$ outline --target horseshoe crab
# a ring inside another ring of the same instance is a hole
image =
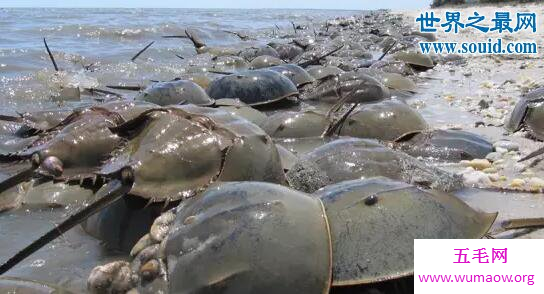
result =
[[[169,221],[165,228],[166,238],[161,242],[139,242],[134,248],[135,256],[130,266],[141,282],[131,286],[139,290],[158,280],[164,281],[170,293],[216,292],[238,293],[269,290],[275,293],[328,293],[332,277],[332,286],[359,285],[397,279],[413,273],[413,240],[418,238],[480,238],[488,231],[497,214],[487,214],[474,210],[451,194],[421,190],[411,185],[384,178],[348,181],[329,186],[312,195],[265,182],[233,182],[213,186],[200,196],[181,203],[176,209],[174,221]],[[152,275],[148,269],[151,262],[159,265]],[[166,212],[161,218],[174,219],[173,211]],[[91,288],[96,285],[93,274],[88,278]],[[115,262],[94,268],[95,270],[118,264]],[[376,252],[376,248],[388,247]],[[115,286],[111,283],[105,289]]]
[[[505,126],[506,129],[512,132],[515,132],[523,128],[527,130],[531,136],[539,140],[544,140],[544,88],[539,88],[532,91],[521,97],[515,106]]]
[[[278,55],[277,57],[283,60],[292,60],[303,53],[304,53],[304,49],[294,44],[286,44],[270,43],[272,44],[268,44],[275,49],[277,51]]]
[[[400,61],[392,60],[381,60],[372,64],[369,68],[372,69],[378,69],[384,72],[393,73],[399,74],[404,76],[413,75],[415,74],[414,70],[408,65],[405,63]]]
[[[308,73],[312,76],[317,80],[321,80],[331,76],[335,76],[344,72],[343,70],[335,66],[330,66],[314,65],[316,66],[311,66],[306,69]]]
[[[249,68],[250,66],[248,62],[243,58],[238,56],[217,56],[211,59],[214,61],[212,68],[222,71],[228,72],[229,71],[244,70]]]
[[[324,81],[314,89],[301,97],[306,100],[317,100],[327,102],[338,102],[343,93],[351,93],[344,102],[347,103],[361,103],[376,102],[390,97],[389,90],[385,87],[376,79],[368,75],[354,72],[346,72],[333,77],[330,77]]]
[[[469,160],[477,158],[485,158],[488,153],[493,152],[493,145],[481,136],[469,132],[458,130],[424,130],[422,131],[415,131],[404,134],[394,141],[395,148],[416,157],[420,156],[452,161]]]
[[[162,106],[177,104],[192,104],[202,106],[208,106],[213,104],[214,102],[198,84],[188,80],[174,80],[176,81],[164,82],[157,82],[148,87],[142,92],[134,98],[137,101],[141,101],[150,102]]]
[[[278,112],[268,117],[262,127],[265,132],[274,138],[292,138],[315,137],[320,136],[329,123],[326,115],[310,110],[309,111],[297,112]]]
[[[173,226],[177,229],[171,230],[166,240],[165,255],[168,265],[169,291],[173,293],[182,292],[209,292],[220,291],[226,293],[272,292],[277,293],[328,293],[331,276],[331,248],[327,221],[320,201],[305,194],[278,185],[254,182],[226,183],[210,189],[195,201],[180,206]]]
[[[266,55],[262,55],[256,57],[251,61],[250,66],[251,69],[260,69],[278,65],[286,63],[284,61],[278,58]]]
[[[218,78],[211,83],[208,89],[208,95],[214,99],[227,98],[237,98],[249,105],[259,105],[266,104],[278,101],[298,94],[297,88],[289,79],[274,71],[260,69],[262,70],[251,70],[239,72],[234,74]]]
[[[412,93],[416,91],[417,87],[415,83],[410,79],[400,74],[396,73],[392,73],[384,72],[380,70],[366,68],[364,69],[360,69],[359,71],[374,77],[384,84],[387,87],[392,90],[403,91],[411,92]]]
[[[194,30],[189,29],[184,31],[187,37],[193,44],[197,53],[198,54],[202,54],[206,53],[210,54],[214,56],[231,56],[238,55],[241,50],[235,48],[225,47],[210,47],[205,44],[202,39],[199,38]]]
[[[251,180],[255,179],[273,182],[283,182],[283,175],[276,148],[269,137],[261,129],[245,120],[222,110],[188,105],[171,107],[134,119],[146,121],[144,129],[133,137],[124,149],[103,165],[100,173],[106,175],[127,165],[133,165],[135,181],[130,194],[146,199],[151,202],[164,202],[179,200],[193,196],[215,181]],[[124,126],[119,126],[118,131],[128,128],[128,132],[134,127],[131,121]]]
[[[422,71],[429,69],[434,67],[434,63],[429,55],[417,52],[413,52],[399,51],[394,54],[393,57],[394,59],[402,61],[408,64],[417,70]]]
[[[245,48],[238,53],[238,55],[247,60],[252,60],[260,56],[270,56],[274,58],[278,58],[280,57],[278,53],[273,47],[266,45],[264,46]]]
[[[286,173],[288,182],[292,188],[306,192],[313,192],[320,188],[330,184],[347,180],[358,179],[380,176],[384,176],[389,178],[444,191],[451,191],[463,187],[462,177],[458,176],[426,164],[406,154],[386,147],[374,141],[362,139],[348,138],[333,141],[324,145],[301,157],[299,161]]]
[[[481,238],[488,232],[498,213],[484,213],[476,211],[451,194],[428,192],[411,185],[385,178],[370,178],[372,179],[347,181],[325,187],[314,194],[323,202],[330,227],[333,252],[333,286],[341,286],[366,284],[395,279],[413,274],[414,261],[413,256],[413,239],[474,239]]]
[[[281,64],[283,65],[272,66],[267,69],[278,72],[290,79],[296,86],[298,88],[299,88],[307,84],[312,84],[315,80],[308,72],[301,67],[297,65],[293,64]]]
[[[99,168],[103,161],[125,141],[109,128],[113,128],[124,121],[117,113],[111,112],[103,108],[93,107],[74,112],[55,127],[36,140],[24,150],[2,156],[4,162],[14,162],[32,159],[33,167],[18,173],[12,177],[1,182],[2,188],[6,188],[31,177],[36,169],[38,175],[64,181],[79,181],[86,178]]]
[[[421,115],[406,104],[396,100],[388,100],[377,103],[367,104],[361,107],[348,116],[346,120],[339,130],[339,135],[355,137],[376,139],[386,141],[392,141],[404,134],[408,132],[425,130],[429,127]]]

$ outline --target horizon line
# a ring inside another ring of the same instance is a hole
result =
[[[145,9],[143,8],[152,9],[218,9],[241,10],[262,10],[266,9],[271,10],[302,10],[300,9],[309,10],[331,10],[354,11],[360,11],[383,10],[390,10],[390,8],[379,8],[373,9],[353,8],[349,9],[335,8],[311,8],[303,7],[295,8],[291,7],[283,8],[255,8],[233,7],[152,7],[148,6],[134,7],[104,7],[82,6],[77,7],[63,6],[6,6],[4,7],[0,7],[0,9],[27,8],[47,8],[70,9],[130,9]]]

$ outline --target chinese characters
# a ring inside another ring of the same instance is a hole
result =
[[[475,263],[490,263],[490,259],[492,263],[507,263],[507,248],[492,248],[490,257],[487,253],[487,248],[481,248],[470,250],[469,248],[458,248],[454,249],[455,253],[455,258],[453,263],[470,263],[471,260]],[[468,257],[471,250],[471,259],[469,259]]]
[[[447,33],[451,32],[456,34],[462,29],[471,29],[479,31],[483,33],[493,32],[504,33],[513,33],[524,30],[530,31],[536,33],[537,28],[536,21],[536,13],[519,12],[514,16],[509,12],[495,12],[494,17],[490,19],[492,25],[485,25],[484,22],[486,17],[475,11],[466,18],[462,17],[461,13],[456,11],[447,11],[443,19],[439,18],[433,11],[429,12],[427,11],[419,15],[415,20],[419,25],[421,32],[435,32],[440,28]]]

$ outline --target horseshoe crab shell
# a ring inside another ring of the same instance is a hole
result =
[[[280,44],[274,43],[276,44],[270,44],[278,53],[278,57],[283,60],[291,60],[304,53],[304,49],[296,45],[292,44]]]
[[[346,121],[340,130],[340,135],[363,138],[368,138],[388,141],[392,141],[396,139],[400,136],[408,132],[424,130],[429,127],[421,115],[406,104],[396,100],[388,100],[377,103],[367,104],[361,107],[356,111],[349,115]]]
[[[215,106],[230,113],[241,117],[246,119],[251,122],[261,127],[263,126],[267,119],[266,115],[258,110],[253,108],[242,102],[237,99],[224,98],[216,100]]]
[[[174,293],[328,293],[331,279],[331,247],[327,221],[320,201],[306,194],[278,185],[256,182],[240,182],[223,184],[209,189],[199,197],[184,203],[179,207],[177,215],[166,241],[166,253],[169,275],[169,290]]]
[[[230,71],[243,70],[248,69],[250,65],[249,64],[246,60],[241,57],[237,56],[218,56],[213,58],[214,63],[213,64],[212,68],[222,71]]]
[[[434,67],[434,63],[429,55],[417,52],[413,52],[399,51],[394,54],[393,57],[394,59],[402,61],[418,69],[424,70],[429,69]]]
[[[42,166],[46,167],[48,157],[60,161],[60,163],[50,162],[56,166],[60,164],[63,179],[69,179],[72,177],[79,179],[90,174],[98,168],[111,154],[115,150],[125,141],[110,129],[121,123],[121,118],[115,113],[110,113],[105,110],[91,108],[86,109],[81,112],[76,112],[56,127],[60,130],[52,130],[45,136],[32,143],[30,147],[21,152],[15,154],[15,156],[26,158],[31,158],[29,157],[38,152]]]
[[[273,47],[267,45],[263,46],[246,48],[240,51],[238,55],[246,59],[247,60],[251,60],[259,56],[264,56],[262,55],[270,56],[275,58],[279,58],[279,54],[278,53]]]
[[[274,138],[291,138],[314,137],[320,136],[328,125],[329,121],[325,115],[314,111],[304,111],[302,112],[278,112],[268,117],[262,128],[269,135]]]
[[[23,122],[22,120],[23,125],[17,133],[22,135],[32,133],[36,131],[45,131],[50,129],[58,125],[71,114],[73,113],[73,110],[68,108],[54,108],[56,109],[43,110],[32,112],[23,113],[22,116]]]
[[[249,70],[218,78],[211,83],[208,89],[208,95],[214,99],[227,98],[237,98],[249,105],[260,105],[275,102],[298,94],[297,88],[289,79],[278,73],[270,70]]]
[[[133,166],[135,181],[129,194],[146,199],[151,202],[162,202],[175,201],[194,196],[216,181],[257,180],[278,183],[284,182],[284,177],[277,149],[269,136],[257,126],[244,119],[233,115],[223,110],[189,105],[168,107],[165,111],[157,111],[149,114],[147,121],[125,148],[117,155],[104,165],[101,174],[110,174],[128,165]]]
[[[324,186],[343,181],[381,176],[444,191],[451,191],[463,187],[462,177],[458,176],[426,164],[402,152],[391,149],[371,140],[346,138],[336,140],[321,146],[301,157],[286,174],[290,186],[298,190],[311,193]]]
[[[133,119],[137,117],[143,113],[152,109],[158,108],[155,104],[143,101],[135,101],[120,100],[116,101],[112,101],[99,104],[96,107],[108,110],[110,112],[115,113],[121,117],[124,121],[128,121]]]
[[[308,72],[301,67],[295,64],[281,64],[283,65],[272,66],[267,69],[278,72],[290,79],[298,88],[307,84],[315,82],[315,80]]]
[[[456,161],[463,160],[471,160],[477,158],[485,158],[488,153],[493,152],[493,145],[481,136],[469,132],[458,130],[428,130],[424,131],[416,131],[405,134],[395,140],[396,147],[406,153],[416,157],[430,157],[439,159]]]
[[[135,101],[144,101],[153,103],[162,106],[178,104],[191,104],[203,106],[208,106],[213,104],[214,102],[198,84],[188,80],[175,80],[175,81],[155,83],[148,87],[142,92],[135,97]]]
[[[343,70],[335,66],[329,66],[315,65],[317,66],[312,66],[307,68],[307,72],[317,80],[320,80],[330,76],[335,76],[344,72]]]
[[[497,213],[483,213],[473,209],[451,194],[427,192],[414,186],[384,178],[370,178],[372,179],[347,181],[328,186],[315,193],[323,202],[331,229],[331,237],[333,244],[333,286],[365,284],[405,277],[413,274],[413,239],[470,239],[481,238],[488,232],[496,217]]]
[[[390,93],[388,89],[381,84],[378,80],[366,74],[353,72],[345,72],[334,77],[330,77],[305,96],[304,99],[311,100],[317,100],[327,102],[336,102],[342,95],[351,93],[349,97],[345,102],[348,103],[361,103],[376,102],[390,97]]]
[[[374,77],[384,84],[388,88],[393,90],[404,91],[415,92],[417,88],[416,84],[409,78],[397,73],[392,73],[384,72],[380,70],[368,68],[364,68],[359,70],[359,72],[363,72],[369,75]]]
[[[253,59],[250,64],[250,68],[253,69],[259,69],[266,68],[277,65],[284,64],[285,62],[279,58],[266,55],[262,55]]]
[[[531,135],[540,140],[544,140],[544,87],[532,91],[521,97],[515,106],[505,126],[505,128],[511,132],[517,131],[523,128],[527,128]]]

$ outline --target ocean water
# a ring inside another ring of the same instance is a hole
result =
[[[192,57],[196,54],[192,45],[188,39],[164,39],[162,35],[182,35],[186,28],[195,29],[207,44],[221,46],[250,46],[254,44],[264,44],[283,34],[292,33],[292,22],[309,26],[319,26],[329,19],[360,14],[360,11],[330,10],[212,10],[190,9],[70,9],[36,8],[30,9],[0,8],[0,86],[0,107],[18,110],[26,110],[43,107],[51,102],[52,89],[60,85],[71,84],[87,87],[102,87],[106,84],[144,84],[151,79],[171,79],[184,73],[189,63],[198,64]],[[59,66],[64,72],[53,76],[54,70],[45,50],[43,42],[45,36]],[[257,38],[247,43],[223,30],[243,32]],[[156,43],[134,62],[129,59],[152,40]],[[92,63],[92,72],[83,69]],[[175,54],[183,56],[185,60],[178,59]]]

